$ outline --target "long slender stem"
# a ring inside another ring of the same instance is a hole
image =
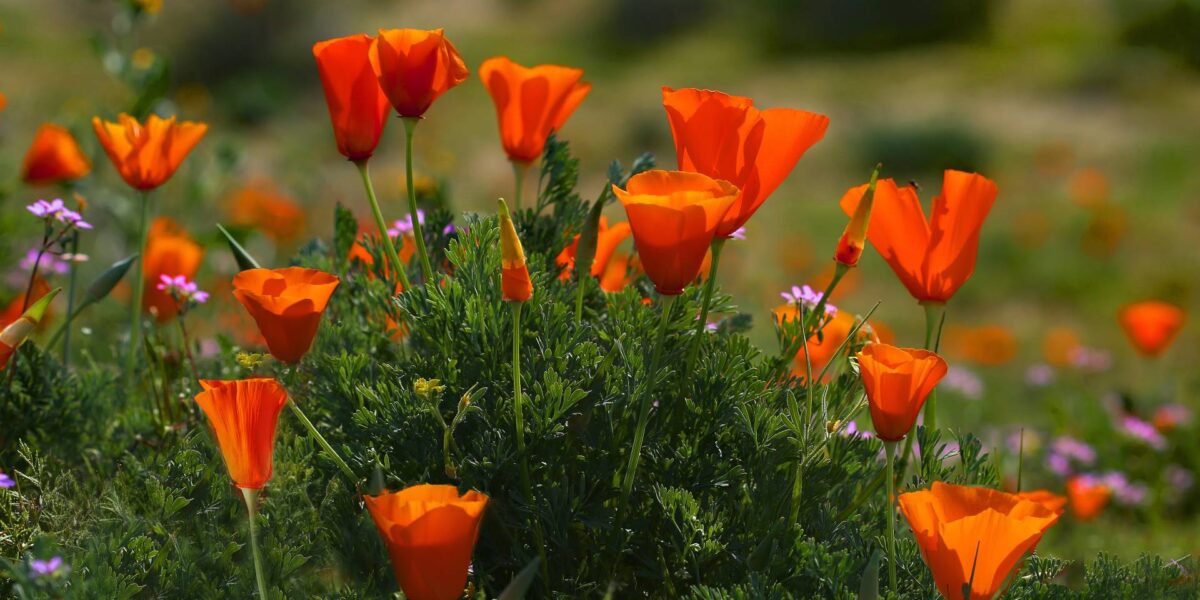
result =
[[[411,288],[404,265],[397,253],[391,238],[387,233],[388,229],[377,199],[369,173],[368,162],[364,160],[354,162],[361,176],[376,223],[380,233],[386,254],[393,271],[405,290]]]
[[[825,308],[831,295],[841,280],[849,270],[850,267],[841,263],[836,263],[834,274],[811,313],[815,323],[824,318]]]
[[[200,380],[200,376],[191,346],[188,332],[184,320],[184,313],[177,314],[177,320],[181,333],[182,343],[185,356],[187,359],[194,378],[198,383]]]
[[[690,373],[697,355],[705,330],[721,254],[726,238],[715,238],[711,245],[711,260],[710,269],[703,289],[701,305],[701,309],[686,363],[685,373]]]
[[[22,304],[21,311],[22,313],[29,308],[31,302],[31,298],[42,258],[43,258],[48,246],[48,240],[44,238],[42,243],[36,255],[34,264],[31,268],[30,275],[26,289],[22,299]]]
[[[934,329],[940,318],[944,304],[938,303],[924,303],[926,325],[925,348],[931,350],[935,341],[934,334]],[[929,394],[924,410],[924,426],[932,430],[937,428],[937,413],[936,408],[937,404],[936,389]]]
[[[897,592],[897,581],[895,555],[895,493],[894,462],[896,447],[896,442],[885,442],[886,466],[887,498],[887,540],[889,583],[893,592]]]
[[[71,256],[70,267],[69,280],[67,292],[67,320],[69,321],[74,313],[75,307],[75,290],[77,282],[78,262],[75,258],[78,252],[79,242],[79,233],[76,229],[72,234],[70,246],[70,252]],[[69,368],[70,331],[69,328],[64,330],[64,336],[62,350],[62,360],[64,368]],[[53,346],[47,345],[47,350]]]
[[[515,210],[520,210],[522,205],[523,187],[524,179],[531,164],[515,161],[511,161],[514,177],[514,204]]]
[[[512,351],[512,372],[514,392],[513,402],[517,447],[519,460],[522,489],[526,502],[532,504],[533,497],[525,448],[523,404],[520,363],[521,321],[523,302],[512,302],[513,326]],[[542,567],[543,581],[548,577],[548,570],[544,536],[539,518],[534,514],[533,519],[534,535]]]
[[[320,433],[296,403],[293,399],[287,402],[293,412],[325,452],[335,463],[342,472],[356,486],[359,480],[353,471]]]
[[[401,117],[405,127],[406,139],[406,173],[409,207],[412,220],[414,236],[425,282],[428,283],[432,281],[432,269],[426,248],[422,227],[418,217],[418,211],[413,171],[413,137],[416,126],[419,122],[419,118],[413,117]]]
[[[248,510],[249,530],[259,598],[267,599],[267,586],[258,542],[256,518],[257,514],[257,503],[259,490],[242,488],[241,490]]]
[[[133,276],[134,294],[130,314],[130,337],[126,365],[126,372],[127,382],[132,382],[138,347],[141,342],[141,313],[145,287],[144,274],[144,263],[145,249],[148,237],[148,225],[150,209],[149,191],[143,191],[140,196],[141,204],[141,215],[139,229],[138,257],[135,261],[136,265]]]
[[[655,342],[651,352],[646,375],[647,381],[635,388],[635,396],[641,391],[639,414],[627,466],[624,474],[618,512],[619,518],[623,513],[632,490],[637,471],[651,407],[652,389],[643,389],[652,387],[656,373],[669,322],[669,316],[677,296],[666,296],[662,303],[662,313]]]

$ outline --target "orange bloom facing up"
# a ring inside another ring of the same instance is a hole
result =
[[[1052,512],[1058,515],[1062,515],[1069,500],[1065,497],[1046,490],[1032,490],[1019,492],[1015,495],[1022,499],[1040,503]]]
[[[323,41],[313,45],[313,51],[321,79],[339,152],[351,161],[364,161],[371,157],[383,132],[390,106],[371,65],[370,54],[373,38],[364,34],[359,34]]]
[[[111,161],[127,184],[138,190],[152,190],[166,182],[175,172],[186,157],[207,131],[207,124],[184,121],[177,122],[175,116],[165,120],[152,113],[143,125],[127,114],[121,114],[116,123],[104,121],[97,117],[93,118],[93,127],[100,142]]]
[[[22,180],[29,184],[36,185],[52,184],[72,181],[83,177],[90,172],[91,164],[80,148],[76,140],[66,128],[47,122],[39,128],[31,145],[24,158],[21,171]]]
[[[465,63],[452,43],[444,37],[443,30],[392,29],[381,31],[370,47],[369,59],[381,89],[401,117],[421,117],[441,94],[465,81],[468,75]]]
[[[1144,301],[1129,305],[1122,309],[1119,315],[1119,322],[1137,351],[1147,357],[1156,357],[1164,353],[1172,344],[1187,320],[1183,310],[1174,305],[1159,301]]]
[[[153,222],[147,237],[143,270],[143,276],[145,283],[145,294],[143,298],[143,310],[154,314],[158,322],[165,322],[176,316],[178,309],[176,301],[169,292],[156,288],[161,276],[166,275],[172,277],[182,275],[189,280],[194,280],[204,254],[203,248],[190,237],[178,223],[167,217],[159,217]]]
[[[364,497],[366,505],[385,544],[398,582],[407,597],[413,600],[456,600],[463,595],[473,551],[488,496],[472,490],[460,496],[455,486],[422,484],[397,492]]]
[[[317,332],[323,312],[339,281],[335,276],[318,270],[295,267],[278,269],[251,269],[240,272],[233,279],[234,295],[254,319],[273,357],[286,363],[295,364],[307,353]]]
[[[903,439],[912,428],[927,397],[946,373],[948,368],[944,360],[936,354],[927,350],[902,348],[880,343],[867,344],[856,356],[864,388],[868,398],[870,415],[877,434],[881,440],[892,442]]]
[[[987,488],[960,486],[934,482],[930,490],[901,494],[899,498],[900,509],[909,523],[938,590],[946,598],[973,600],[991,600],[1003,592],[1023,557],[1034,550],[1047,529],[1057,521],[1059,515],[1041,503]],[[969,597],[963,590],[969,585]]]
[[[610,227],[606,218],[601,216],[597,233],[595,255],[592,262],[590,273],[593,277],[603,277],[608,271],[616,249],[631,233],[631,228],[627,222],[619,223]],[[556,265],[562,269],[558,279],[569,280],[575,268],[575,259],[580,236],[576,234],[571,244],[562,250],[555,259]]]
[[[890,178],[878,181],[874,199],[873,214],[868,230],[868,239],[888,263],[912,296],[921,302],[944,303],[969,279],[974,270],[981,226],[997,196],[997,187],[991,180],[976,174],[947,170],[944,175],[943,192],[933,200],[931,218],[927,221],[915,189],[911,186],[899,187]],[[853,214],[868,184],[848,190],[839,203],[847,215]]]
[[[502,56],[489,59],[480,66],[479,75],[492,98],[499,121],[502,145],[510,160],[520,163],[529,163],[537,159],[542,153],[549,134],[560,129],[591,89],[591,84],[581,81],[584,72],[580,69],[554,65],[541,65],[530,68],[518,64]]]
[[[1101,514],[1111,498],[1112,492],[1107,485],[1091,476],[1083,475],[1073,477],[1067,481],[1067,494],[1072,515],[1077,519],[1084,522],[1094,520]]]
[[[504,301],[526,302],[532,297],[533,289],[522,245],[519,239],[505,202],[501,199],[498,203],[499,207],[501,253],[502,269],[502,297]]]
[[[268,181],[254,181],[232,193],[227,200],[231,222],[237,226],[259,228],[269,237],[277,243],[289,242],[301,235],[304,229],[306,219],[304,210],[291,198],[284,194]]]
[[[738,197],[738,190],[732,184],[700,174],[680,171],[649,170],[630,177],[624,191],[614,185],[613,190],[624,206],[643,267],[659,293],[665,295],[677,295],[699,275],[705,256],[723,218]]]
[[[739,188],[740,194],[718,228],[717,237],[727,238],[744,225],[785,179],[808,148],[822,139],[829,122],[826,116],[800,110],[777,108],[760,110],[754,107],[752,99],[713,91],[688,88],[677,90],[663,87],[663,100],[675,144],[679,170],[703,173],[710,177],[727,181]]]
[[[274,379],[263,378],[231,381],[201,380],[203,391],[195,397],[196,403],[208,417],[230,475],[237,487],[243,489],[261,489],[272,476],[272,454],[278,416],[288,399],[286,390]]]
[[[28,337],[35,329],[45,316],[51,302],[62,288],[57,288],[45,295],[31,305],[21,316],[5,326],[0,332],[0,370],[4,369],[15,351]]]

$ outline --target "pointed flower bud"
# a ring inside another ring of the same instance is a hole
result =
[[[834,257],[837,263],[850,267],[856,266],[863,252],[875,193],[876,184],[882,165],[877,164],[872,174],[868,185],[854,211],[851,218],[838,242]]]
[[[0,331],[0,371],[4,368],[17,347],[25,341],[45,315],[50,303],[62,288],[55,288],[30,306],[19,318]]]
[[[529,300],[532,296],[533,289],[526,263],[525,255],[506,204],[502,198],[498,201],[499,211],[502,270],[502,298],[506,301],[524,302]]]

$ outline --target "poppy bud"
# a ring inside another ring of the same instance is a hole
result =
[[[16,320],[0,331],[0,371],[4,368],[18,346],[25,341],[45,315],[50,303],[62,288],[55,288],[35,302]]]
[[[499,211],[502,270],[502,298],[506,301],[526,302],[531,298],[533,290],[522,246],[505,202],[502,198],[498,201]]]
[[[863,252],[875,193],[876,184],[882,165],[878,163],[871,176],[870,181],[852,215],[850,220],[838,242],[834,257],[835,261],[842,265],[850,267],[856,266]]]

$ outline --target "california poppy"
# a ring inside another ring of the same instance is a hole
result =
[[[1111,498],[1112,491],[1106,484],[1094,477],[1085,475],[1071,477],[1067,483],[1067,493],[1069,500],[1069,505],[1073,516],[1080,521],[1092,521],[1101,514]]]
[[[328,301],[339,283],[337,277],[321,271],[299,267],[290,267],[279,269],[251,269],[240,272],[233,279],[234,295],[254,319],[266,341],[271,354],[277,359],[286,363],[295,364],[307,353],[315,336]]]
[[[1072,357],[1082,346],[1080,339],[1072,329],[1060,326],[1049,329],[1043,338],[1042,351],[1044,360],[1053,367],[1066,367],[1072,364]]]
[[[856,321],[854,315],[848,312],[838,311],[825,324],[821,331],[808,338],[795,357],[793,363],[792,374],[805,381],[810,367],[814,375],[819,375],[831,361],[835,359],[838,351],[846,340]],[[800,319],[801,311],[794,303],[777,307],[773,312],[776,320],[781,322]],[[820,382],[825,383],[834,378],[834,373],[831,369]],[[808,356],[804,355],[807,349]]]
[[[1119,315],[1120,324],[1136,350],[1145,357],[1155,357],[1164,353],[1172,344],[1186,321],[1186,315],[1183,310],[1176,306],[1165,302],[1151,300],[1131,304],[1123,308]]]
[[[595,253],[590,270],[590,274],[595,277],[602,277],[607,270],[610,261],[618,245],[630,236],[631,228],[627,222],[618,223],[610,227],[607,218],[601,216],[597,233]],[[562,269],[559,276],[560,280],[568,280],[575,268],[575,258],[580,236],[576,235],[573,239],[572,243],[562,250],[555,259],[556,265]]]
[[[529,163],[537,159],[542,153],[549,134],[560,129],[591,89],[591,84],[581,81],[584,72],[580,69],[554,65],[541,65],[533,67],[523,67],[505,56],[490,58],[480,66],[479,74],[493,101],[499,122],[502,145],[509,159],[518,163]]]
[[[725,214],[737,199],[739,190],[727,181],[715,180],[702,174],[679,171],[649,170],[630,177],[624,191],[613,184],[613,191],[624,205],[642,266],[660,294],[677,295],[699,275],[704,258]]]
[[[4,369],[15,351],[30,335],[45,317],[50,303],[61,289],[57,288],[45,295],[35,302],[18,317],[10,323],[6,324],[0,332],[0,370]]]
[[[901,348],[880,343],[871,343],[856,354],[862,381],[868,400],[869,411],[878,437],[882,440],[892,442],[903,439],[912,428],[926,399],[949,369],[944,360],[935,353],[920,349]]]
[[[501,275],[502,289],[502,297],[504,301],[524,302],[529,300],[532,296],[533,290],[522,245],[516,231],[505,202],[500,199],[499,206],[500,236],[502,271]]]
[[[664,86],[662,91],[664,104],[675,144],[679,170],[699,173],[729,182],[741,190],[736,201],[723,219],[716,233],[718,238],[728,238],[743,226],[784,180],[807,149],[822,139],[829,122],[826,116],[801,110],[778,108],[760,110],[754,107],[752,99],[713,91],[688,88],[676,90]]]
[[[1048,490],[1041,489],[1019,492],[1015,495],[1022,499],[1040,503],[1054,513],[1060,515],[1064,512],[1068,501],[1066,497],[1053,493]]]
[[[432,104],[441,94],[465,81],[468,75],[467,67],[455,47],[443,34],[443,30],[391,29],[381,30],[370,46],[369,58],[380,87],[400,116],[416,118],[422,117]]]
[[[878,165],[873,173],[869,182],[837,244],[834,255],[835,262],[846,267],[853,267],[857,265],[864,249],[871,212],[874,202],[874,193],[880,168]]]
[[[154,314],[159,322],[168,321],[178,313],[178,307],[176,301],[167,290],[158,290],[156,285],[164,274],[173,277],[181,275],[190,280],[194,279],[200,266],[204,251],[183,229],[178,223],[167,217],[160,217],[154,221],[148,234],[142,273],[146,286],[142,304],[143,309]]]
[[[944,173],[943,192],[934,198],[931,218],[927,221],[915,188],[911,186],[898,187],[892,179],[881,179],[877,184],[868,235],[872,244],[888,263],[912,296],[922,303],[945,303],[966,282],[974,270],[981,226],[997,195],[997,186],[990,180],[977,174],[948,170]],[[868,183],[848,190],[839,203],[848,216],[853,213]]]
[[[45,123],[36,132],[35,137],[24,158],[21,171],[22,180],[29,184],[37,185],[67,182],[82,178],[90,172],[91,164],[80,148],[76,140],[67,129],[53,123]]]
[[[965,598],[965,589],[969,586],[969,600],[989,600],[1001,594],[1024,556],[1035,549],[1046,531],[1060,516],[1041,503],[987,488],[960,486],[934,481],[930,490],[901,494],[899,498],[900,509],[909,523],[938,590],[946,598]]]
[[[412,600],[455,600],[463,595],[474,546],[479,534],[480,524],[489,497],[473,490],[460,495],[454,486],[421,484],[400,491],[373,496],[364,496],[367,508],[387,549],[397,580],[405,595]]]
[[[370,158],[377,146],[385,126],[390,104],[371,65],[370,54],[373,38],[364,34],[356,34],[315,43],[312,50],[317,64],[339,152],[351,161],[362,161]]]
[[[158,187],[168,180],[207,131],[207,124],[184,121],[178,123],[175,117],[163,119],[152,113],[143,125],[127,114],[121,114],[116,123],[104,121],[97,117],[93,118],[93,126],[97,137],[111,161],[127,184],[138,190],[150,190]]]
[[[244,227],[258,228],[277,243],[284,243],[296,239],[304,230],[306,218],[303,208],[268,181],[256,180],[233,192],[226,200],[232,224]]]
[[[1016,356],[1018,349],[1017,339],[1008,328],[1000,325],[984,325],[977,327],[967,327],[953,326],[947,329],[944,344],[947,348],[947,353],[981,365],[999,366],[1008,363]]]
[[[636,257],[624,252],[614,252],[607,264],[604,272],[600,277],[599,286],[603,291],[611,293],[620,292],[639,277],[642,272],[640,261]]]
[[[200,380],[203,391],[195,397],[196,403],[208,417],[230,475],[236,486],[243,489],[261,489],[271,477],[273,446],[279,413],[288,400],[287,392],[275,379],[259,378],[232,381]]]

